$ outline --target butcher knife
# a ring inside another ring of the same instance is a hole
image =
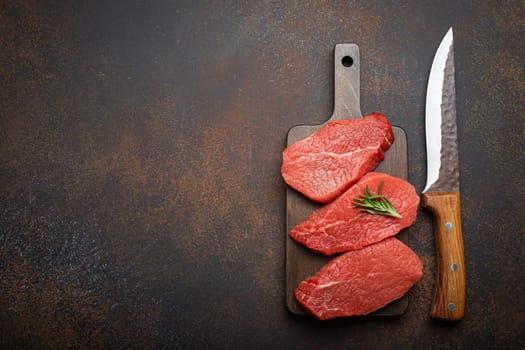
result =
[[[431,318],[449,321],[457,321],[463,318],[465,306],[465,292],[466,280],[461,220],[459,166],[455,95],[454,59],[453,40],[453,31],[451,27],[442,40],[437,50],[431,67],[427,89],[425,119],[427,158],[427,183],[422,195],[422,205],[430,210],[434,215],[437,259],[437,278],[433,303],[431,309]]]

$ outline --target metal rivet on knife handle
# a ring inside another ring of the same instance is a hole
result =
[[[446,230],[449,231],[453,228],[453,226],[451,222],[446,222],[445,225]]]
[[[454,311],[456,309],[456,305],[453,303],[449,303],[448,306],[448,310],[450,311]]]
[[[458,265],[454,263],[454,265],[453,263],[450,267],[453,272],[457,271],[458,269]]]

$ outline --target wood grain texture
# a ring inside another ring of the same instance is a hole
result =
[[[334,55],[334,107],[333,114],[327,122],[343,119],[352,119],[362,117],[360,106],[360,58],[358,45],[354,44],[339,44],[335,46]]]
[[[422,204],[434,213],[436,222],[435,229],[437,257],[437,279],[436,290],[431,312],[432,318],[450,321],[457,321],[462,319],[464,315],[465,305],[466,278],[460,207],[460,196],[459,192],[453,193],[438,192],[434,193],[426,193],[422,195]]]
[[[335,74],[334,81],[334,110],[332,116],[324,123],[320,125],[302,125],[293,127],[288,134],[287,144],[290,145],[309,136],[330,121],[344,119],[353,119],[361,117],[359,94],[359,47],[354,44],[337,44],[334,51],[334,70]],[[307,248],[295,242],[287,234],[286,243],[286,299],[287,307],[293,314],[307,314],[297,302],[294,295],[294,290],[302,280],[315,274],[331,258],[313,252]],[[384,172],[407,180],[408,175],[407,142],[406,134],[400,127],[393,127],[395,142],[385,154],[385,159],[376,170]],[[320,204],[313,202],[300,193],[289,187],[287,188],[286,233],[305,219],[314,210],[320,207]],[[372,315],[383,316],[392,316],[404,313],[408,305],[408,299],[406,296],[377,311]],[[401,232],[397,237],[408,245],[408,229]],[[347,65],[351,57],[351,66]]]

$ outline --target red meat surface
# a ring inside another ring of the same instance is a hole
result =
[[[377,113],[372,113],[371,115],[358,119],[334,121],[327,124],[304,140],[299,141],[288,147],[283,152],[283,160],[281,172],[286,183],[312,200],[323,203],[327,203],[333,200],[361,178],[366,173],[375,169],[384,158],[384,153],[394,141],[394,135],[391,125],[384,115]]]
[[[301,282],[295,292],[296,299],[309,313],[321,320],[339,317],[357,315],[365,315],[377,310],[393,301],[402,297],[422,276],[422,265],[420,259],[411,249],[395,238],[389,238],[357,251],[351,251],[343,254],[329,261],[316,275]]]
[[[409,226],[415,221],[419,202],[419,198],[413,186],[405,180],[382,173],[372,172],[364,176],[354,185],[334,201],[316,210],[303,222],[292,229],[289,233],[291,238],[315,251],[328,255],[353,250],[357,250],[395,235],[401,230]],[[382,194],[388,198],[402,218],[396,218],[379,215],[375,215],[364,212],[352,204],[353,200],[363,193],[366,185],[375,195],[383,180]]]

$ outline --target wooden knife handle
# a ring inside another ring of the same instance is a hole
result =
[[[464,252],[461,223],[460,208],[460,197],[459,192],[438,192],[436,193],[424,193],[422,196],[422,204],[434,213],[436,225],[435,232],[436,236],[437,262],[438,269],[436,290],[431,312],[431,317],[437,319],[449,321],[457,321],[463,318],[465,305],[466,277],[464,259]]]

